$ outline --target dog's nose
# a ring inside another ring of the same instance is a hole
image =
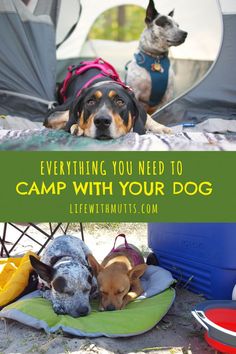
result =
[[[111,117],[107,116],[97,116],[96,118],[95,116],[94,122],[95,126],[100,129],[105,129],[109,128],[109,125],[110,127],[112,121]]]
[[[183,37],[186,38],[188,34],[187,32],[183,31]]]
[[[86,316],[89,312],[89,308],[86,306],[81,306],[76,310],[78,311],[76,311],[79,317]]]
[[[115,306],[113,304],[109,304],[106,308],[106,311],[112,311],[116,310]]]

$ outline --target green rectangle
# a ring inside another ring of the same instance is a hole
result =
[[[98,222],[224,222],[236,222],[236,154],[232,152],[14,152],[6,151],[0,153],[1,178],[0,195],[1,200],[0,213],[0,221],[25,222],[67,221]],[[76,196],[75,189],[80,183],[81,191]]]

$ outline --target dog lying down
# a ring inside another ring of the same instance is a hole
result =
[[[144,259],[141,253],[135,246],[128,243],[124,234],[121,234],[116,237],[114,246],[109,254],[104,259],[100,265],[92,255],[89,255],[89,262],[97,278],[100,297],[100,305],[99,307],[101,311],[110,311],[123,309],[128,303],[136,298],[144,292],[141,285],[140,278],[148,267],[144,262]],[[115,245],[118,237],[124,237],[125,243],[115,248]]]
[[[51,241],[44,251],[40,261],[36,258],[30,255],[30,259],[32,266],[39,276],[40,283],[43,297],[51,301],[55,313],[60,314],[67,314],[74,317],[86,316],[91,312],[90,299],[97,296],[97,282],[87,261],[87,257],[91,253],[83,241],[76,237],[65,235],[64,236],[60,236]]]
[[[132,131],[144,135],[147,129],[155,133],[170,133],[171,129],[154,121],[146,112],[136,98],[132,90],[121,81],[118,74],[110,64],[99,58],[94,61],[81,63],[77,66],[69,68],[67,76],[58,89],[58,100],[60,104],[51,110],[44,123],[47,128],[60,129],[77,136],[84,136],[101,140],[118,138]]]
[[[53,239],[45,250],[40,261],[33,256],[29,256],[32,266],[39,276],[39,282],[43,297],[51,301],[54,312],[61,315],[67,314],[73,317],[79,317],[88,315],[91,311],[90,300],[97,297],[100,293],[100,310],[119,310],[124,308],[126,304],[133,300],[143,292],[139,278],[143,275],[147,267],[141,254],[135,247],[125,242],[125,244],[113,249],[100,265],[91,253],[85,243],[76,237],[65,235]]]
[[[122,310],[128,303],[136,298],[144,292],[141,285],[140,278],[144,273],[147,267],[139,250],[133,245],[127,243],[125,238],[125,243],[116,248],[113,247],[112,251],[105,257],[101,264],[98,263],[95,258],[91,255],[88,256],[88,260],[97,278],[98,285],[100,296],[100,302],[99,309],[102,311]],[[117,237],[121,236],[126,237],[122,234],[117,236]]]

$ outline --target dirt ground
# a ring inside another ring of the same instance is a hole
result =
[[[48,335],[42,331],[36,330],[11,320],[7,320],[0,319],[0,353],[37,353],[41,354],[48,353],[98,353],[155,353],[162,354],[189,353],[197,354],[216,353],[205,342],[203,338],[203,331],[191,314],[191,310],[195,304],[204,300],[201,296],[194,294],[179,286],[176,287],[176,300],[166,316],[151,330],[144,334],[127,338],[121,338],[113,339],[104,337],[92,338],[72,337],[67,335],[59,334]],[[122,232],[126,234],[129,243],[133,243],[143,251],[144,255],[147,255],[149,251],[147,244],[147,224],[84,224],[85,241],[96,257],[100,260],[109,252],[113,245],[114,239],[117,234]],[[16,254],[23,253],[29,249],[37,250],[30,239],[23,238],[21,244],[16,247]],[[76,235],[80,235],[78,224],[72,224],[69,229],[68,234]],[[9,229],[10,233],[10,241],[13,241],[16,235],[15,231]],[[35,239],[37,235],[33,232]],[[2,226],[0,223],[0,233]],[[42,227],[47,228],[46,224]]]

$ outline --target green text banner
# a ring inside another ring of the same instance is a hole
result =
[[[232,152],[14,152],[6,151],[0,153],[1,178],[0,191],[0,221],[25,222],[46,222],[50,221],[63,222],[75,221],[89,222],[236,222],[236,154]]]

